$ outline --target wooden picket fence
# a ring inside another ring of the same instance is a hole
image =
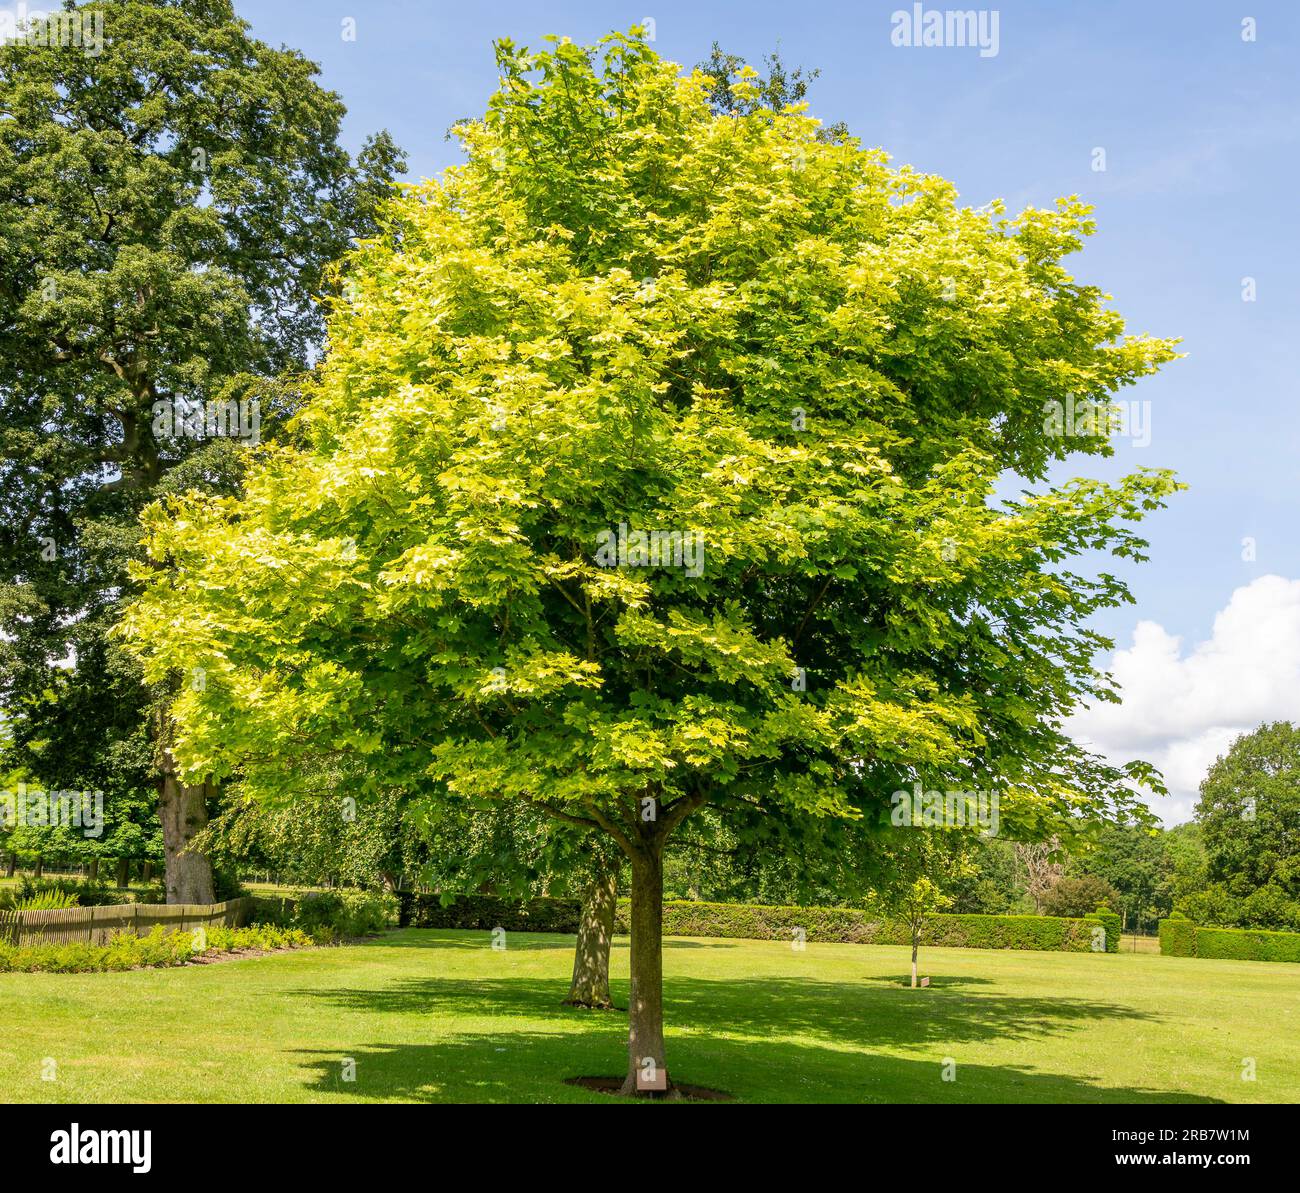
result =
[[[209,905],[167,905],[133,904],[48,910],[0,911],[0,940],[19,945],[79,943],[105,944],[116,933],[129,932],[139,936],[146,936],[158,925],[169,931],[190,931],[201,925],[242,926],[247,923],[253,907],[253,898],[244,897]]]

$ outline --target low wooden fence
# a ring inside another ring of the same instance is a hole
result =
[[[253,908],[253,899],[244,897],[209,905],[164,905],[134,904],[49,910],[0,911],[0,940],[19,945],[79,943],[105,944],[116,933],[129,932],[139,936],[146,936],[158,925],[169,931],[190,931],[205,924],[235,927],[246,924]]]

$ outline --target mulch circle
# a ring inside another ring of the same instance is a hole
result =
[[[675,1083],[668,1095],[653,1095],[650,1100],[671,1100],[713,1102],[734,1102],[734,1096],[724,1091],[701,1086],[683,1083]],[[564,1083],[611,1096],[619,1096],[624,1081],[622,1077],[584,1076],[567,1078]]]

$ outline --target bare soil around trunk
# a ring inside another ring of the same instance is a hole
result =
[[[636,1095],[632,1100],[654,1100],[700,1102],[730,1102],[735,1100],[733,1095],[724,1091],[691,1084],[676,1083],[665,1093]],[[620,1096],[624,1081],[622,1077],[586,1076],[566,1078],[564,1083],[611,1096]]]

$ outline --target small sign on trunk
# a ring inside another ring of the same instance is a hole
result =
[[[637,1067],[637,1089],[644,1091],[658,1091],[662,1092],[667,1090],[667,1078],[666,1069],[657,1065],[653,1057],[645,1057]]]

